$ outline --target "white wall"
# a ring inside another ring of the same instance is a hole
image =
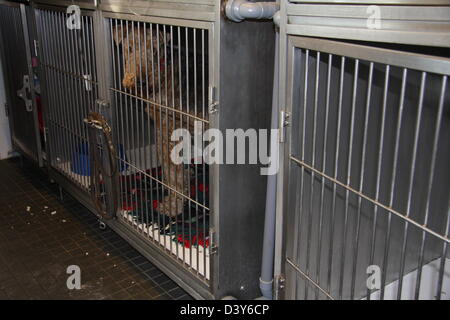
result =
[[[12,149],[11,142],[10,132],[8,119],[6,115],[5,108],[6,96],[3,75],[2,69],[2,65],[0,62],[0,159],[4,159],[9,157],[9,153]]]

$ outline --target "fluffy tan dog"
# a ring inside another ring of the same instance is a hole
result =
[[[175,165],[170,158],[170,153],[176,143],[170,140],[173,131],[177,128],[185,128],[193,132],[193,120],[179,112],[174,112],[173,108],[189,114],[195,114],[187,110],[186,105],[188,100],[185,93],[180,97],[180,86],[178,74],[180,67],[178,63],[179,54],[175,49],[173,58],[168,48],[171,40],[170,34],[164,34],[160,27],[158,31],[154,25],[151,29],[130,24],[113,28],[113,37],[116,44],[121,46],[123,59],[123,72],[122,85],[133,94],[147,99],[155,103],[148,103],[146,109],[154,123],[156,130],[156,139],[158,160],[163,170],[163,183],[171,188],[164,187],[170,193],[158,204],[158,211],[172,217],[182,212],[186,198],[181,195],[188,197],[190,184],[188,170],[184,169],[183,165]]]

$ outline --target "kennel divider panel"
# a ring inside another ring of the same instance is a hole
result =
[[[449,217],[449,179],[444,175],[450,154],[444,143],[450,138],[448,105],[450,99],[447,80],[450,70],[450,59],[326,40],[298,37],[288,37],[288,60],[287,111],[291,115],[286,137],[284,187],[287,198],[283,205],[285,222],[283,262],[286,281],[285,297],[289,299],[362,299],[413,299],[440,296],[443,287],[450,285],[444,270],[448,267]],[[379,265],[381,272],[381,290],[368,290],[365,285],[367,280],[366,267],[370,265]],[[422,271],[431,266],[438,269],[433,275],[431,287],[426,286],[422,278],[430,276]]]
[[[140,247],[147,252],[156,249],[164,259],[159,259],[167,271],[182,269],[177,276],[181,284],[187,283],[189,287],[197,287],[204,297],[211,297],[210,280],[211,261],[209,251],[211,245],[210,228],[212,219],[209,212],[208,197],[204,191],[202,199],[192,188],[203,185],[203,190],[207,190],[207,182],[210,178],[205,163],[198,168],[183,167],[182,174],[189,177],[193,174],[194,183],[188,189],[188,193],[180,191],[170,178],[165,178],[175,170],[175,175],[179,174],[178,169],[171,163],[168,168],[161,164],[161,152],[171,152],[157,146],[162,143],[167,143],[171,128],[181,127],[188,130],[194,119],[208,126],[208,99],[211,57],[208,53],[212,37],[212,23],[167,18],[138,16],[108,12],[102,12],[106,22],[109,44],[107,48],[111,57],[112,82],[109,89],[116,144],[124,152],[119,160],[123,169],[121,173],[118,220],[122,229],[132,233],[131,237],[140,239]],[[181,224],[168,224],[169,235],[161,235],[158,226],[165,225],[165,216],[157,214],[157,209],[152,206],[159,200],[163,193],[169,193],[169,199],[182,198],[184,204],[188,203],[187,216],[181,215]],[[134,81],[134,88],[125,88],[122,83],[124,75],[124,56],[130,57],[131,63],[138,66],[136,72],[143,75]],[[185,234],[193,232],[196,239],[189,249],[175,238],[181,236],[184,242]],[[185,232],[187,218],[198,221],[200,228],[189,226],[189,230]],[[145,194],[134,202],[129,199],[134,189]],[[148,50],[141,50],[148,39],[150,43],[157,42],[156,48],[152,47]],[[130,48],[124,46],[129,40],[139,52],[130,52]],[[146,113],[145,108],[154,109]],[[135,207],[131,211],[123,208]],[[135,212],[138,206],[142,212]],[[204,173],[200,176],[196,175],[200,172]]]
[[[49,8],[55,8],[59,7],[64,8],[65,11],[69,6],[73,5],[77,5],[78,6],[82,9],[89,10],[94,10],[96,9],[96,5],[98,1],[94,0],[79,0],[75,1],[63,0],[34,0],[32,2],[42,8],[46,7]]]
[[[138,18],[144,16],[149,16],[165,18],[169,18],[182,19],[186,21],[192,20],[203,21],[215,21],[218,1],[214,0],[188,0],[168,1],[164,0],[148,1],[136,0],[131,2],[120,0],[105,0],[100,3],[99,8],[105,12],[109,12],[130,14]]]
[[[348,1],[327,1],[323,0],[311,1],[291,1],[283,0],[282,4],[286,21],[285,28],[287,34],[305,36],[341,39],[350,39],[364,41],[374,41],[397,44],[408,44],[444,47],[450,47],[450,23],[448,19],[450,12],[450,6],[448,1],[444,0],[431,1],[427,0],[405,1],[401,0],[383,1],[366,1],[362,0]]]
[[[9,120],[12,143],[14,148],[37,163],[42,167],[43,159],[38,120],[38,114],[35,97],[34,75],[32,65],[32,56],[30,44],[32,40],[33,31],[32,26],[28,26],[27,16],[29,7],[22,4],[0,1],[0,13],[2,16],[2,31],[0,35],[3,44],[1,52],[2,56],[3,72],[5,76],[5,85]],[[17,91],[24,86],[24,76],[28,76],[30,92],[28,98],[31,102],[30,111],[28,111],[24,101],[18,97]]]

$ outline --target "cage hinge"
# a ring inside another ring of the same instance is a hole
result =
[[[21,89],[17,90],[17,96],[20,98],[24,101],[25,107],[27,112],[31,112],[33,111],[33,107],[32,100],[30,97],[31,93],[30,79],[29,75],[24,75],[22,79],[22,85],[23,85]]]
[[[281,274],[276,276],[275,275],[274,281],[275,281],[274,285],[274,289],[273,296],[274,300],[279,300],[285,288],[285,278],[283,274]]]
[[[217,112],[218,110],[219,103],[217,100],[217,88],[214,86],[209,86],[210,94],[209,92],[209,97],[210,97],[208,109],[209,114],[212,114]]]
[[[283,110],[281,111],[280,112],[280,120],[279,127],[280,133],[279,131],[280,142],[284,142],[285,140],[285,129],[289,124],[290,126],[290,113],[287,112]]]
[[[210,229],[210,247],[209,251],[210,255],[214,255],[218,253],[217,236],[216,232],[212,229]]]
[[[35,56],[38,57],[38,52],[39,44],[38,40],[33,40],[34,44],[34,46]]]
[[[209,105],[209,114],[212,114],[217,112],[218,110],[218,102],[215,102]]]

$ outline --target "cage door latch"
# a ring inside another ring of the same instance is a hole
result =
[[[95,101],[98,106],[102,108],[106,108],[110,106],[109,102],[106,100],[100,99],[98,99]]]
[[[31,112],[33,111],[32,102],[32,100],[28,97],[31,93],[30,80],[28,75],[24,75],[23,78],[23,87],[17,91],[17,96],[23,100],[25,104],[26,110],[26,111]]]

